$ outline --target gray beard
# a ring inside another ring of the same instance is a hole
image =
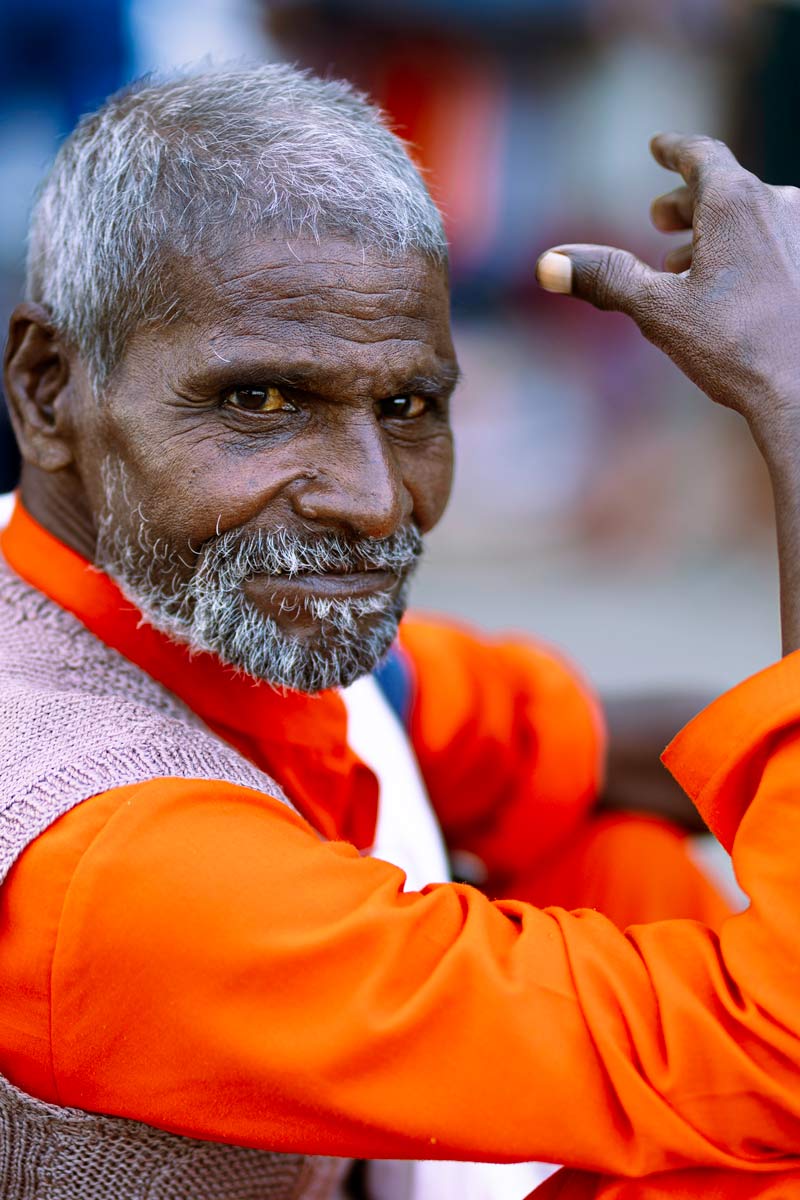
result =
[[[307,538],[284,529],[252,535],[230,530],[204,543],[189,579],[177,552],[154,534],[139,505],[140,526],[134,541],[113,518],[112,496],[123,481],[117,470],[106,472],[106,506],[99,523],[96,562],[118,585],[151,625],[194,650],[211,652],[228,665],[278,688],[311,693],[348,684],[374,670],[393,642],[406,605],[411,576],[422,552],[422,538],[416,526],[407,526],[386,539],[347,539],[333,533]],[[252,575],[291,575],[370,568],[388,570],[402,577],[400,588],[352,599],[306,598],[290,611],[306,615],[316,632],[301,638],[281,628],[278,622],[255,607],[244,594],[243,585]]]

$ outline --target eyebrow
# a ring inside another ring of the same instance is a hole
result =
[[[190,382],[206,387],[211,386],[221,388],[236,382],[244,384],[271,383],[302,391],[325,393],[326,372],[317,362],[278,365],[262,361],[227,359],[217,355],[191,374]],[[397,375],[398,383],[382,393],[384,397],[416,393],[449,393],[454,389],[462,374],[457,363],[444,362],[432,373],[418,373],[405,376]]]
[[[407,377],[403,377],[402,382],[386,394],[387,397],[391,395],[447,393],[451,392],[457,384],[460,377],[460,369],[456,366],[443,365],[441,369],[432,375],[419,374]]]

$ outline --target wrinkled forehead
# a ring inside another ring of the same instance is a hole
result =
[[[313,242],[273,238],[227,250],[211,258],[183,263],[177,278],[182,314],[177,349],[196,360],[281,359],[289,368],[300,365],[355,378],[400,373],[432,374],[455,365],[449,318],[449,286],[446,268],[416,251],[397,257],[335,239]]]

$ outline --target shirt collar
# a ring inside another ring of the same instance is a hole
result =
[[[9,566],[27,582],[77,618],[95,636],[142,669],[180,699],[212,729],[280,783],[291,800],[325,836],[352,841],[363,850],[373,841],[377,806],[377,783],[373,774],[348,747],[346,707],[336,690],[311,696],[296,692],[278,693],[267,684],[234,671],[210,653],[195,653],[154,629],[108,577],[37,522],[17,500],[10,522],[0,536],[0,547]]]

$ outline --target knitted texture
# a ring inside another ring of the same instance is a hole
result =
[[[108,790],[161,777],[221,780],[253,789],[289,804],[278,785],[205,727],[193,713],[145,673],[91,635],[79,621],[16,576],[0,560],[0,884],[25,847],[58,818],[85,799]],[[348,1164],[346,1160],[287,1155],[179,1137],[137,1122],[47,1104],[23,1093],[0,1076],[0,1197],[9,1200],[330,1200]]]

